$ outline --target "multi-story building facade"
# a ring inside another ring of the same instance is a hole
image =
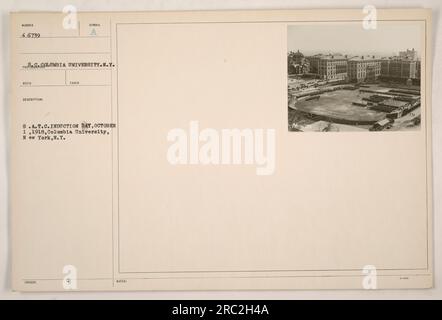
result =
[[[381,60],[373,56],[368,57],[362,56],[360,57],[355,57],[348,60],[348,79],[351,81],[361,82],[364,81],[374,81],[378,79],[381,74]]]
[[[420,80],[421,78],[421,62],[422,61],[418,60],[416,62],[416,71],[415,78]]]
[[[381,77],[385,77],[389,75],[390,60],[386,58],[383,58],[381,61]]]
[[[403,59],[397,58],[389,59],[384,59],[381,64],[381,76],[385,78],[389,78],[399,80],[415,79],[418,73],[420,78],[420,70],[417,73],[417,67],[420,69],[420,62],[418,67],[417,61],[413,60]]]
[[[324,55],[318,54],[316,55],[307,57],[307,59],[309,62],[310,68],[310,72],[315,74],[319,74],[319,62],[323,56]]]
[[[316,55],[308,57],[309,62],[310,66],[310,72],[318,74],[322,78],[326,80],[345,80],[347,77],[347,57],[340,55]]]
[[[359,56],[351,57],[340,55],[328,55],[318,54],[313,56],[305,57],[309,64],[309,72],[319,75],[322,79],[329,80],[347,80],[356,82],[375,81],[381,77],[385,79],[399,80],[401,81],[410,79],[414,81],[420,78],[420,62],[417,57],[417,51],[413,49],[404,51],[401,51],[398,56],[387,58],[378,58],[374,56]]]

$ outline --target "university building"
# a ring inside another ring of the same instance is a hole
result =
[[[387,58],[381,58],[373,56],[359,56],[349,57],[346,55],[321,54],[305,57],[299,52],[293,53],[293,61],[297,61],[295,65],[302,65],[303,61],[308,67],[308,72],[318,75],[325,80],[347,80],[353,82],[377,81],[380,78],[387,80],[419,82],[420,79],[421,63],[418,59],[417,51],[413,48],[404,51],[400,51],[398,56]]]
[[[319,54],[317,55],[308,57],[309,62],[310,66],[310,72],[317,74],[322,78],[326,80],[343,80],[347,79],[347,57],[340,55],[325,55]]]
[[[409,80],[420,81],[420,62],[418,59],[418,55],[416,50],[413,47],[411,50],[407,49],[404,51],[400,51],[398,56],[391,57],[382,61],[381,72],[382,78],[387,79],[399,81],[405,81]]]
[[[418,60],[416,62],[416,79],[419,79],[420,81],[421,75],[421,62],[422,61]]]
[[[381,74],[381,60],[373,56],[363,56],[359,57],[354,57],[348,60],[348,77],[350,81],[360,82],[367,81],[374,81],[378,79]]]
[[[405,60],[398,58],[390,58],[382,61],[381,71],[381,75],[383,78],[387,78],[395,80],[420,79],[420,62],[413,60]]]

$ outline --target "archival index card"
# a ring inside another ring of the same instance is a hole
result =
[[[358,289],[393,288],[428,288],[432,286],[431,89],[431,12],[423,9],[377,10],[369,21],[362,10],[304,10],[192,12],[11,13],[11,190],[13,289],[22,291],[113,290]]]

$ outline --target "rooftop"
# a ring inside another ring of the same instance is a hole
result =
[[[373,55],[368,55],[364,56],[355,56],[349,59],[349,61],[374,61],[381,60],[381,57]]]
[[[309,56],[311,59],[311,57],[323,59],[332,60],[343,60],[348,59],[348,56],[345,56],[341,54],[315,54],[317,55]]]

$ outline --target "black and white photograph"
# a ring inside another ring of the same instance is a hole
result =
[[[140,306],[149,319],[229,319],[244,315],[246,319],[285,319],[302,308],[297,299],[311,312],[313,299],[327,302],[327,317],[332,310],[328,301],[405,300],[408,307],[391,309],[411,313],[410,300],[442,300],[442,196],[442,136],[442,0],[394,0],[267,1],[195,0],[179,1],[69,0],[2,0],[0,6],[3,41],[0,85],[3,95],[0,118],[0,302],[11,300],[11,309],[36,314],[37,303],[30,308],[16,308],[20,300],[112,300],[111,305],[100,303],[100,311],[125,314],[135,306],[134,302],[116,309],[114,300],[148,301]],[[346,311],[338,301],[340,315]]]
[[[421,48],[423,24],[418,21],[408,22],[378,22],[375,28],[364,28],[363,22],[336,22],[289,25],[287,30],[288,44],[287,61],[288,83],[288,130],[301,132],[374,131],[396,131],[419,130],[421,121]]]

